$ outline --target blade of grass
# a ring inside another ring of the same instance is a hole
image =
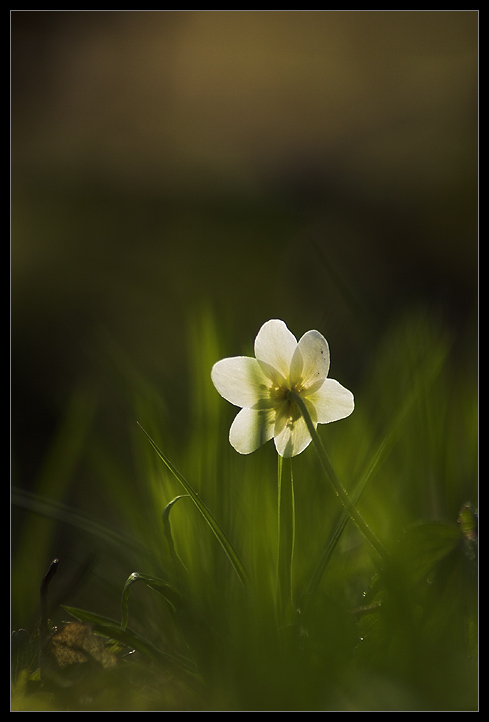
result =
[[[187,570],[183,562],[180,558],[175,548],[171,530],[170,517],[170,512],[176,502],[180,499],[189,497],[188,493],[184,495],[180,495],[176,497],[166,505],[165,509],[163,510],[162,517],[164,532],[169,547],[175,571],[178,567],[182,567],[186,572]]]
[[[116,621],[97,614],[73,607],[63,605],[63,609],[79,621],[89,623],[92,627],[94,632],[109,639],[117,641],[132,649],[136,649],[145,656],[155,661],[175,663],[187,671],[195,675],[195,669],[191,662],[179,656],[160,650],[145,639],[136,633],[127,629],[123,629]]]
[[[98,401],[92,391],[83,387],[73,391],[50,446],[45,454],[40,471],[31,487],[40,498],[52,498],[60,501],[65,499],[74,480],[76,472],[85,452]],[[37,517],[20,518],[21,527],[18,531],[13,557],[11,584],[15,594],[15,609],[20,619],[30,613],[32,594],[29,583],[44,565],[55,534],[55,525],[45,523],[49,516],[44,514],[45,518]],[[24,440],[16,439],[17,444],[21,450]],[[30,571],[25,571],[28,564]]]
[[[213,533],[229,560],[235,572],[242,583],[246,584],[248,577],[245,569],[238,555],[230,541],[216,520],[211,512],[193,488],[159,448],[156,443],[140,424],[138,424],[161,460],[172,474],[183,487],[196,506],[199,511]]]
[[[418,388],[407,395],[404,401],[392,423],[390,431],[383,439],[373,457],[367,470],[351,495],[351,504],[356,505],[365,489],[369,480],[381,461],[385,459],[392,449],[400,433],[403,423],[419,398],[422,391]],[[332,536],[328,539],[323,552],[315,568],[304,596],[308,597],[316,592],[320,584],[323,575],[349,519],[349,512],[345,508],[340,515]],[[448,350],[443,348],[443,352],[430,359],[431,363],[425,372],[424,387],[425,392],[429,388],[441,371],[446,360]]]
[[[387,560],[388,554],[380,541],[373,532],[358,511],[350,496],[339,480],[330,461],[322,442],[310,417],[309,412],[304,402],[299,393],[292,391],[290,395],[299,408],[304,419],[318,454],[319,459],[325,473],[333,487],[336,494],[341,501],[349,516],[363,534],[372,547],[377,553],[381,559]]]
[[[128,547],[141,554],[148,555],[148,550],[137,542],[110,529],[106,526],[97,522],[63,503],[51,498],[46,498],[34,493],[21,489],[13,488],[11,498],[12,504],[36,514],[67,524],[97,537],[109,544],[127,551]]]
[[[169,584],[166,580],[149,575],[137,572],[133,572],[127,579],[123,589],[121,604],[122,612],[122,618],[121,625],[122,629],[126,629],[129,615],[128,609],[129,607],[129,590],[134,583],[141,581],[147,586],[161,595],[165,600],[174,612],[180,600],[180,596],[177,590]]]

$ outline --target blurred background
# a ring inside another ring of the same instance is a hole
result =
[[[131,373],[160,390],[175,439],[186,432],[191,399],[189,337],[195,342],[197,319],[211,318],[223,336],[222,355],[249,353],[258,328],[271,317],[283,318],[296,336],[316,327],[330,340],[333,375],[355,392],[383,334],[405,313],[417,307],[450,332],[462,376],[477,376],[478,144],[478,12],[279,11],[11,11],[11,437],[13,485],[46,492],[57,498],[55,474],[70,475],[74,468],[60,470],[60,452],[50,467],[47,459],[57,439],[73,468],[78,457],[67,441],[96,415],[99,442],[112,445],[123,465],[129,415],[120,394]],[[77,486],[58,481],[63,500],[110,520],[110,509],[99,510],[98,481],[85,476]],[[24,598],[35,591],[50,559],[44,550],[32,583],[20,572]],[[19,543],[25,511],[15,508],[12,515],[14,560]],[[37,608],[31,598],[24,609],[16,600],[12,624],[25,625],[27,610]],[[129,375],[122,381],[121,358]],[[35,536],[27,553],[35,556]]]

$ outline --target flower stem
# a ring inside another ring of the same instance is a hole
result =
[[[278,535],[277,584],[277,609],[281,609],[278,617],[284,621],[284,614],[288,617],[288,610],[293,610],[292,585],[292,569],[295,541],[295,502],[293,476],[290,459],[284,459],[278,454],[278,497],[277,501],[278,525],[277,531]],[[287,468],[287,474],[284,473],[284,463]]]
[[[380,541],[372,531],[366,522],[356,508],[349,496],[346,490],[338,479],[324,447],[313,423],[305,403],[298,392],[290,391],[290,397],[298,406],[304,419],[319,457],[320,462],[326,475],[329,479],[336,494],[343,504],[351,519],[380,557],[384,560],[388,559],[388,553]]]

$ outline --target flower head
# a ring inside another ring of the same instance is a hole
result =
[[[327,378],[330,362],[329,348],[326,339],[316,330],[306,332],[298,342],[283,321],[274,319],[265,323],[258,332],[254,343],[255,358],[240,356],[220,360],[212,368],[211,376],[216,389],[227,401],[241,408],[231,426],[229,436],[230,443],[239,453],[248,454],[273,437],[278,454],[284,457],[292,457],[302,452],[311,443],[311,437],[298,405],[294,400],[296,393],[303,399],[315,428],[319,423],[329,423],[346,417],[352,413],[354,406],[353,394],[335,380]]]

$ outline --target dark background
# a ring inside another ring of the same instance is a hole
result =
[[[15,486],[32,487],[75,387],[86,385],[106,400],[108,437],[117,437],[119,419],[108,348],[127,358],[143,377],[158,385],[172,408],[177,430],[185,427],[189,325],[205,308],[226,339],[225,355],[243,352],[265,319],[282,317],[297,336],[311,328],[319,328],[332,344],[333,364],[349,389],[358,378],[385,330],[409,308],[420,307],[446,324],[473,363],[460,373],[474,372],[476,364],[478,204],[478,14],[474,11],[340,12],[198,11],[11,11],[11,161],[12,165],[11,306],[12,475]]]

